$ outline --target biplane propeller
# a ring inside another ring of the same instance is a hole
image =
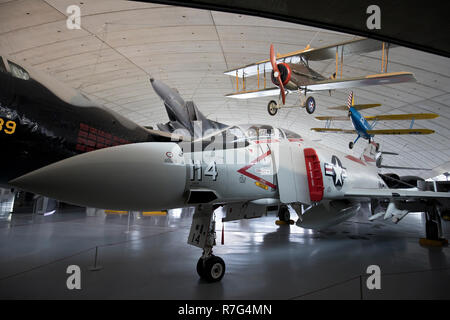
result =
[[[352,142],[349,143],[349,148],[352,149],[354,145],[361,137],[372,142],[374,135],[396,135],[413,134],[417,135],[430,134],[434,133],[434,130],[426,129],[414,129],[413,126],[415,120],[432,119],[439,117],[439,114],[429,113],[403,114],[378,115],[365,117],[357,110],[362,110],[381,106],[381,104],[362,104],[354,105],[354,99],[353,92],[349,93],[347,105],[332,107],[328,109],[337,110],[348,110],[348,116],[322,116],[316,117],[317,120],[326,121],[325,128],[311,128],[313,131],[325,133],[334,133],[357,134],[357,138]],[[388,120],[412,120],[409,129],[389,129],[373,130],[378,121],[385,121]],[[331,122],[334,121],[347,121],[351,120],[354,129],[346,129],[330,128]],[[370,125],[368,121],[374,121]]]
[[[414,75],[409,72],[403,72],[387,73],[389,47],[393,46],[371,39],[361,38],[315,49],[311,49],[309,45],[304,49],[281,55],[275,55],[273,43],[270,47],[270,59],[265,60],[223,72],[236,78],[236,92],[225,95],[231,98],[246,99],[279,95],[278,101],[271,100],[268,104],[268,113],[273,116],[277,113],[280,108],[285,107],[286,95],[292,92],[298,92],[300,100],[299,106],[304,107],[309,114],[314,113],[316,106],[315,99],[311,96],[307,96],[308,92],[327,91],[364,86],[391,84],[415,81]],[[342,75],[344,55],[358,54],[382,49],[381,73],[359,77],[343,78]],[[309,61],[319,61],[329,59],[336,59],[336,70],[330,77],[326,77],[313,70],[309,65]],[[257,75],[257,90],[246,90],[246,78]],[[277,87],[267,87],[267,72],[271,72],[271,82]],[[241,90],[239,86],[239,79],[242,79]],[[263,81],[259,81],[262,74]],[[263,86],[259,84],[263,82]]]

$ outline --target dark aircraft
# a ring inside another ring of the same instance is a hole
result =
[[[144,128],[116,113],[94,103],[81,93],[60,83],[53,79],[28,67],[23,67],[10,59],[0,56],[0,145],[2,152],[0,159],[0,185],[6,186],[8,181],[27,173],[50,164],[81,153],[113,146],[139,142],[170,141],[170,134]]]

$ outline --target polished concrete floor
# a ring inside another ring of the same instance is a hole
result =
[[[0,299],[300,299],[408,299],[450,299],[450,252],[448,247],[428,248],[420,246],[417,240],[424,235],[424,222],[421,214],[410,214],[397,225],[383,221],[368,222],[367,217],[359,216],[332,228],[319,232],[302,229],[296,226],[276,226],[274,214],[258,219],[225,223],[225,245],[220,245],[221,223],[217,225],[218,244],[214,252],[225,260],[227,271],[220,283],[206,283],[198,278],[195,268],[201,250],[186,244],[192,213],[189,209],[170,211],[167,216],[145,216],[135,214],[129,218],[125,215],[106,215],[101,212],[89,217],[83,212],[58,212],[48,217],[28,214],[4,215],[0,222]],[[66,272],[68,265],[78,265],[81,269],[81,290],[68,290],[65,282],[69,276]],[[367,269],[371,264],[381,267],[381,290],[370,290],[366,287]],[[96,246],[101,270],[93,271]],[[450,238],[450,225],[445,221],[443,225],[446,238]]]

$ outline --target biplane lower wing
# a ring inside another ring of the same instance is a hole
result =
[[[428,134],[432,134],[436,131],[428,129],[427,129],[384,129],[380,130],[367,130],[367,134],[372,135],[401,135],[412,134],[419,135]]]
[[[382,115],[370,116],[366,116],[365,119],[369,121],[375,121],[398,120],[412,120],[433,119],[439,117],[439,114],[427,113],[421,113],[417,114],[402,114]],[[319,116],[314,118],[318,120],[325,121],[346,121],[350,120],[348,116]],[[344,107],[347,109],[348,111],[348,107]]]
[[[384,121],[387,120],[416,120],[429,119],[433,119],[439,117],[439,115],[438,114],[428,113],[420,113],[418,114],[398,114],[386,115],[366,116],[365,119],[368,120]]]
[[[416,80],[413,74],[409,72],[398,72],[394,73],[386,73],[370,75],[362,77],[349,78],[339,79],[329,79],[317,82],[306,87],[310,91],[315,91],[330,90],[352,88],[374,85],[381,85],[401,83],[407,82],[416,81]]]
[[[333,128],[312,128],[310,129],[317,132],[328,133],[326,132],[335,133],[353,134],[357,134],[357,132],[356,130],[352,130]]]
[[[347,116],[317,116],[319,117],[315,117],[315,119],[323,121],[330,121],[328,120],[335,121],[350,121],[350,118]]]
[[[262,97],[272,96],[279,95],[281,90],[277,87],[272,87],[270,88],[262,89],[236,92],[236,93],[227,94],[226,97],[240,99],[248,99]]]

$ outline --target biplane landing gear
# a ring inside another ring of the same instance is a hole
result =
[[[314,98],[310,96],[310,97],[307,98],[304,107],[305,107],[308,114],[313,114],[316,108],[316,103]]]
[[[191,228],[188,240],[188,244],[194,245],[203,249],[203,254],[198,260],[196,269],[199,276],[208,282],[216,282],[221,280],[225,273],[225,263],[220,257],[213,255],[213,251],[212,249],[216,244],[215,222],[213,218],[214,211],[214,207],[208,205],[204,206],[200,205],[196,207],[192,222]]]
[[[277,104],[276,101],[272,100],[268,103],[268,113],[272,116],[276,115],[276,114],[278,110]]]
[[[355,143],[359,140],[360,136],[358,135],[356,139],[355,140],[355,141],[349,143],[349,149],[352,149],[353,148]]]

